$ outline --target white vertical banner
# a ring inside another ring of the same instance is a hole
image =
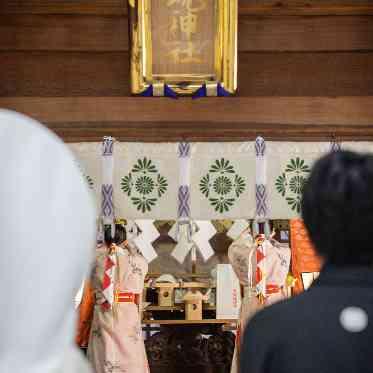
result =
[[[114,223],[114,197],[113,186],[114,164],[114,139],[111,137],[104,137],[102,145],[102,209],[103,223],[113,225]]]
[[[253,226],[255,226],[255,230],[258,230],[257,226],[258,222],[265,222],[264,229],[265,235],[268,237],[270,234],[270,227],[268,219],[268,202],[269,204],[267,193],[267,166],[266,147],[266,143],[263,137],[258,136],[255,141],[256,170],[256,184],[255,188],[256,208],[256,218]]]
[[[216,303],[216,315],[217,319],[238,319],[240,314],[241,303],[240,284],[238,279],[231,265],[232,264],[217,264],[217,286],[216,290],[217,294]]]
[[[179,263],[183,263],[186,257],[191,250],[195,253],[194,249],[195,245],[192,239],[194,224],[193,226],[190,217],[190,187],[191,181],[190,177],[191,157],[191,145],[186,142],[179,142],[178,147],[179,173],[178,206],[178,219],[172,229],[170,234],[177,243],[177,244],[171,254]]]

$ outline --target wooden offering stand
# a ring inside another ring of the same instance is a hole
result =
[[[216,305],[214,297],[216,289],[208,275],[194,273],[181,276],[189,280],[187,282],[145,284],[146,301],[153,301],[144,310],[143,324],[147,337],[145,342],[151,373],[191,372],[192,368],[194,373],[216,372],[229,373],[234,350],[235,337],[231,330],[236,329],[237,320],[222,320],[216,319]],[[155,273],[148,278],[158,278]]]

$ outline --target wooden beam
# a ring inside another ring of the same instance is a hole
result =
[[[267,126],[259,125],[234,130],[220,126],[218,130],[203,127],[195,129],[182,129],[178,127],[174,129],[150,128],[140,128],[132,129],[125,127],[121,129],[103,126],[100,130],[92,130],[92,128],[81,128],[74,131],[51,127],[50,128],[66,142],[97,142],[102,140],[104,136],[112,136],[120,141],[135,142],[175,142],[182,141],[205,142],[232,142],[253,140],[259,135],[263,136],[270,141],[294,141],[299,142],[314,141],[327,142],[332,140],[357,141],[373,141],[373,131],[367,131],[365,127],[350,129],[330,126],[326,127],[315,126],[313,132],[304,132],[304,127],[300,126],[296,129],[283,125],[275,128]]]
[[[111,135],[125,141],[177,141],[183,139],[194,141],[237,141],[252,138],[260,134],[270,139],[291,140],[304,140],[317,139],[327,141],[333,136],[342,139],[373,139],[373,96],[369,97],[341,97],[337,98],[319,97],[298,97],[214,98],[193,101],[189,99],[143,98],[127,97],[109,98],[105,97],[89,98],[0,98],[0,107],[18,111],[45,123],[53,130],[67,141],[97,141],[105,135]]]
[[[267,0],[239,0],[239,14],[242,15],[350,15],[373,15],[373,3],[369,0]],[[0,14],[79,14],[102,15],[123,15],[127,14],[127,0],[66,0],[62,1],[56,0],[2,0],[0,3]]]
[[[373,96],[367,97],[341,97],[337,98],[319,97],[288,97],[214,98],[195,100],[188,98],[176,100],[165,98],[113,97],[40,98],[36,97],[24,98],[0,98],[0,106],[20,111],[35,117],[43,122],[51,123],[76,122],[86,122],[99,123],[103,122],[166,123],[194,123],[197,128],[200,122],[227,123],[257,123],[299,125],[363,125],[370,126],[373,122]]]
[[[348,17],[330,16],[301,17],[281,16],[265,16],[261,17],[253,16],[240,16],[239,21],[238,49],[242,52],[271,51],[356,51],[373,50],[373,16],[352,16]],[[123,52],[129,50],[128,32],[128,17],[84,15],[34,15],[12,14],[0,16],[0,51],[85,51],[96,52],[119,51]]]

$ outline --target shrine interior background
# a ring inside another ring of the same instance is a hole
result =
[[[305,140],[329,138],[334,135],[341,138],[370,139],[373,135],[373,98],[373,3],[367,0],[239,0],[239,33],[238,96],[233,98],[211,98],[192,102],[189,98],[172,101],[165,99],[146,100],[130,96],[129,49],[126,0],[1,0],[0,8],[0,106],[12,108],[30,115],[47,124],[68,142],[101,140],[103,135],[111,134],[119,140],[160,141],[187,139],[192,141],[253,139],[259,133],[267,139]]]
[[[236,97],[193,100],[189,98],[178,99],[130,97],[129,42],[127,8],[127,0],[1,0],[0,8],[0,107],[10,108],[29,115],[46,124],[67,142],[101,141],[103,136],[110,135],[121,141],[247,141],[261,135],[267,140],[325,141],[336,140],[371,140],[373,135],[373,3],[368,0],[239,0],[238,54],[238,93]],[[222,262],[230,241],[224,233],[228,227],[216,222],[217,236],[212,244]],[[172,248],[166,233],[171,224],[159,222],[163,235],[167,254]],[[158,271],[160,266],[154,263],[154,271]],[[178,270],[170,264],[170,269]]]
[[[368,0],[239,0],[238,57],[238,92],[235,97],[198,99],[184,98],[177,99],[131,97],[127,5],[125,0],[0,0],[0,107],[12,109],[29,115],[46,124],[67,142],[101,141],[103,136],[111,135],[120,141],[164,142],[171,141],[247,141],[261,135],[267,140],[292,141],[373,140],[373,2]],[[158,247],[159,257],[151,269],[156,272],[167,267],[170,272],[187,271],[187,267],[176,266],[169,255],[175,244],[167,235],[172,223],[165,221],[156,223],[161,236]],[[215,221],[216,235],[211,242],[216,254],[205,266],[199,261],[202,271],[209,270],[217,263],[226,261],[226,251],[230,241],[225,233],[232,222]]]

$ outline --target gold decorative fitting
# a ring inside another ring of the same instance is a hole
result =
[[[154,82],[153,85],[153,96],[160,97],[164,96],[165,88],[165,84],[162,82]]]
[[[209,97],[217,97],[218,91],[217,87],[217,83],[215,82],[206,82],[206,95]]]
[[[114,222],[115,225],[122,225],[122,226],[126,225],[126,220],[122,219],[115,219]]]
[[[139,94],[157,81],[162,81],[180,95],[191,95],[207,81],[220,82],[228,92],[233,93],[237,90],[237,40],[238,0],[129,0],[129,7],[131,51],[131,89],[133,94]]]

